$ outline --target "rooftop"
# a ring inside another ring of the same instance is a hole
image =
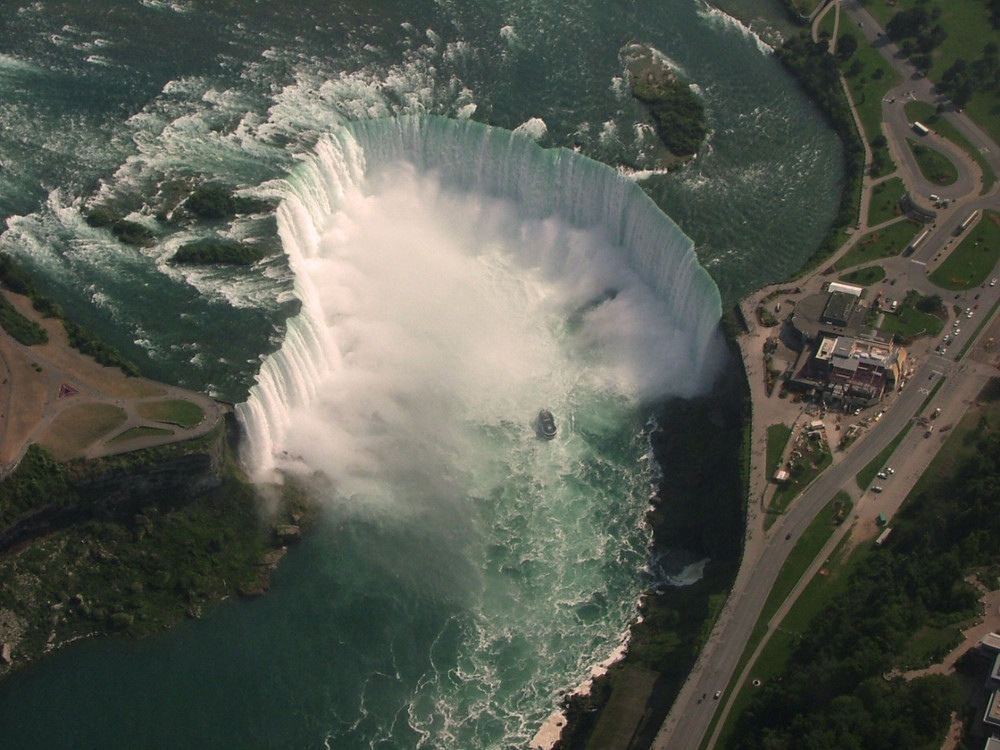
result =
[[[981,638],[979,645],[985,648],[996,652],[1000,652],[1000,634],[994,633],[989,633]]]

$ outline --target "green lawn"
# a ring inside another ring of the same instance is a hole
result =
[[[836,15],[836,8],[834,7],[827,12],[820,23],[818,30],[821,40],[825,37],[827,40],[833,33]]]
[[[838,278],[846,283],[862,286],[868,286],[883,280],[886,276],[885,269],[881,266],[868,266],[843,275]]]
[[[143,418],[161,422],[169,423],[188,428],[198,425],[204,418],[204,412],[198,405],[186,400],[176,399],[151,402],[141,402],[137,404],[137,411]]]
[[[918,166],[924,178],[936,185],[945,186],[953,184],[958,179],[958,171],[954,164],[942,153],[914,139],[907,138],[907,144],[914,155]]]
[[[985,282],[993,273],[1000,256],[1000,215],[987,210],[974,228],[970,230],[965,238],[930,275],[930,279],[935,285],[948,290],[964,290],[973,288]]]
[[[846,270],[856,266],[889,257],[897,256],[907,247],[909,243],[922,229],[923,225],[908,219],[901,219],[896,222],[880,229],[866,234],[844,255],[835,264],[836,270]]]
[[[146,437],[150,437],[169,436],[174,434],[172,430],[159,428],[139,426],[128,429],[119,435],[108,441],[108,444],[119,444]]]
[[[990,190],[996,181],[996,176],[986,160],[983,156],[962,133],[943,117],[938,115],[934,106],[929,103],[921,101],[910,101],[905,106],[906,117],[911,121],[919,121],[931,128],[940,135],[963,149],[969,156],[975,160],[983,173],[983,184],[979,194],[984,194]]]
[[[941,319],[933,315],[922,312],[909,305],[903,304],[896,313],[886,313],[880,330],[895,336],[897,340],[904,343],[920,336],[934,336],[940,333],[944,324]]]
[[[947,33],[947,38],[932,54],[932,64],[927,76],[934,81],[940,81],[944,73],[961,57],[970,65],[981,56],[984,48],[990,42],[997,42],[997,31],[992,28],[985,3],[981,0],[948,0],[930,6],[941,8],[942,13],[933,23],[942,25]],[[994,91],[979,86],[974,92],[964,111],[995,141],[1000,142],[1000,118],[996,114],[1000,106],[1000,96]],[[922,0],[865,0],[864,6],[879,22],[884,29],[892,15],[920,4]]]
[[[792,432],[791,428],[784,424],[774,424],[769,427],[767,433],[766,466],[769,477],[777,469],[785,447]]]
[[[961,628],[956,624],[951,624],[938,627],[926,626],[920,630],[916,634],[906,645],[898,660],[897,667],[903,670],[922,669],[941,662],[948,654],[962,642]]]
[[[873,187],[871,201],[869,207],[869,225],[878,225],[903,215],[899,205],[906,191],[905,186],[901,178],[895,177],[879,183]]]
[[[800,634],[833,593],[846,585],[848,573],[867,550],[860,554],[857,549],[847,563],[842,562],[844,541],[830,557],[824,574],[815,576],[772,635],[754,666],[748,682],[738,687],[739,693],[734,701],[727,724],[722,730],[717,747],[726,747],[725,739],[733,730],[736,719],[748,703],[754,689],[753,680],[766,681],[779,673],[798,642]],[[822,549],[836,528],[833,522],[842,509],[850,513],[850,499],[846,492],[839,492],[820,512],[797,542],[780,571],[735,673],[741,671],[752,653],[766,633],[765,625],[769,621]]]
[[[759,617],[760,623],[765,623],[771,619],[817,556],[832,534],[836,525],[848,515],[853,505],[847,492],[839,491],[817,515],[810,525],[797,541],[782,566]]]
[[[35,438],[35,442],[49,450],[60,461],[78,458],[91,443],[119,428],[128,420],[124,410],[115,405],[101,402],[91,403],[83,402],[68,407],[57,414],[49,425]]]
[[[840,36],[847,34],[855,37],[858,43],[857,51],[841,65],[861,121],[865,137],[872,149],[874,162],[873,177],[890,173],[895,170],[887,145],[879,146],[882,133],[882,101],[888,91],[900,82],[900,77],[881,53],[868,44],[862,31],[843,13],[840,25]]]

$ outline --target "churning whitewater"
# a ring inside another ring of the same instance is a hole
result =
[[[247,402],[237,409],[247,435],[246,462],[257,479],[273,479],[280,471],[326,475],[331,513],[347,528],[364,528],[376,548],[402,533],[415,558],[390,564],[417,569],[406,593],[456,611],[433,641],[449,658],[434,659],[405,698],[407,727],[428,747],[497,747],[526,742],[570,675],[575,681],[619,644],[641,589],[645,534],[639,532],[651,487],[644,405],[666,395],[693,396],[711,385],[720,354],[718,291],[693,254],[691,241],[633,184],[605,166],[565,150],[544,150],[524,136],[472,123],[425,117],[359,123],[320,140],[311,159],[290,177],[278,224],[302,306],[280,349],[265,361]],[[551,408],[562,426],[552,442],[539,439],[531,422],[542,406]]]
[[[218,0],[50,0],[12,4],[0,27],[0,218],[0,249],[26,265],[44,292],[153,377],[237,403],[247,439],[242,459],[258,479],[273,482],[295,472],[326,495],[325,519],[276,567],[268,594],[135,644],[118,639],[78,644],[0,683],[4,744],[19,747],[253,747],[506,750],[525,747],[565,693],[617,649],[643,589],[697,577],[697,561],[671,549],[672,570],[650,570],[645,512],[658,467],[649,460],[652,404],[660,396],[697,394],[711,378],[718,352],[719,293],[695,259],[689,235],[727,304],[796,268],[824,235],[840,200],[840,143],[759,37],[701,0],[628,2],[319,0],[277,3]],[[645,44],[679,67],[704,101],[711,132],[696,160],[666,175],[648,150],[649,112],[630,95],[623,43]],[[265,254],[254,266],[185,266],[170,260],[187,243],[218,238],[246,243]],[[218,185],[268,209],[217,222],[192,219],[182,205],[194,189]],[[158,240],[149,248],[132,247],[86,219],[100,207],[147,228]],[[558,435],[544,441],[530,423],[544,406],[555,414]]]
[[[689,396],[709,388],[718,362],[720,302],[716,286],[698,262],[689,239],[631,182],[605,166],[563,149],[542,149],[527,137],[470,122],[427,117],[366,121],[341,129],[317,145],[315,156],[289,179],[288,195],[279,209],[279,230],[293,273],[302,313],[290,321],[284,345],[264,363],[248,402],[239,409],[248,437],[247,463],[259,478],[288,460],[341,475],[347,466],[372,463],[354,437],[388,423],[403,441],[454,430],[458,422],[523,421],[539,403],[558,405],[581,388],[643,401],[666,395]]]

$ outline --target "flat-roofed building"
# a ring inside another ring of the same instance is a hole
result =
[[[988,633],[981,638],[978,644],[981,648],[995,652],[1000,652],[1000,634],[994,633]]]
[[[991,694],[983,718],[983,722],[989,726],[996,729],[1000,729],[1000,690],[994,690]]]
[[[848,284],[841,282],[831,282],[827,287],[827,291],[831,293],[837,292],[851,295],[856,297],[860,297],[865,289],[860,286]]]
[[[792,381],[796,386],[813,388],[825,394],[826,399],[858,405],[872,404],[881,398],[887,390],[894,389],[899,380],[901,371],[906,359],[906,351],[887,341],[822,334],[817,342],[815,352],[810,356],[801,357]]]
[[[828,299],[819,322],[829,325],[842,327],[848,325],[859,301],[859,297],[843,292],[833,292],[828,295]]]

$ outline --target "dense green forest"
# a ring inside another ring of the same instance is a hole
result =
[[[707,133],[707,124],[702,102],[676,74],[671,73],[666,75],[638,77],[633,81],[633,95],[648,106],[660,139],[672,153],[678,156],[689,156],[698,152]]]
[[[957,460],[951,471],[936,476],[909,498],[893,522],[895,531],[882,548],[871,552],[851,577],[846,591],[832,599],[811,622],[809,633],[801,640],[780,678],[764,684],[740,719],[728,748],[773,750],[939,748],[952,712],[964,703],[956,677],[935,675],[909,680],[888,676],[894,668],[910,668],[903,655],[920,629],[948,627],[978,615],[978,593],[965,579],[972,571],[991,587],[997,585],[1000,526],[1000,418],[995,410],[980,417],[977,427],[964,435],[964,458]],[[987,390],[995,401],[999,389],[995,381]]]

